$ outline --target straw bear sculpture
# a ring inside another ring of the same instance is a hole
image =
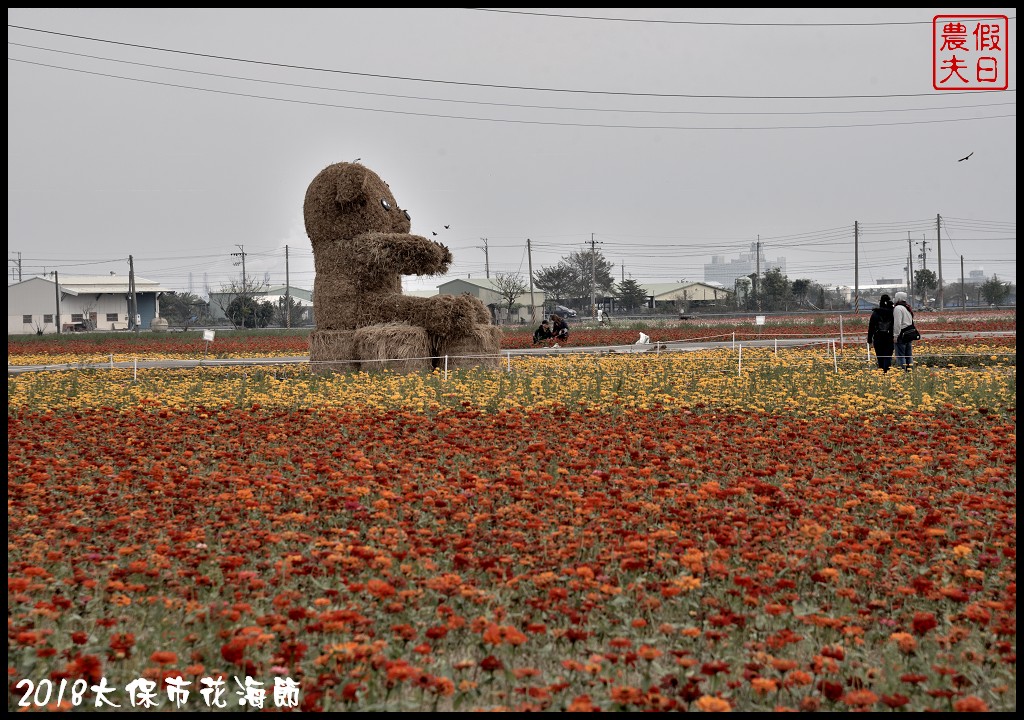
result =
[[[310,337],[310,362],[315,371],[429,371],[444,364],[446,368],[478,366],[498,367],[501,330],[490,323],[490,312],[480,300],[467,294],[424,297],[402,295],[402,275],[433,275],[446,273],[453,256],[445,245],[411,233],[411,215],[400,207],[386,182],[363,164],[346,162],[329,165],[314,178],[307,190],[304,202],[304,223],[312,245],[316,275],[313,293],[315,328]]]

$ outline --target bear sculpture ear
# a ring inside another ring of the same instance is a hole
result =
[[[357,200],[363,195],[369,176],[369,172],[365,167],[358,165],[350,165],[341,173],[336,182],[336,202],[343,206]]]

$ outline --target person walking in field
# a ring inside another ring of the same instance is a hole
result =
[[[880,299],[879,306],[873,310],[869,319],[867,341],[869,346],[874,346],[878,366],[884,373],[888,371],[892,364],[894,348],[894,306],[889,294],[883,294]]]
[[[900,340],[902,330],[914,324],[914,314],[908,302],[907,292],[899,291],[894,294],[895,301],[893,312],[894,327],[893,332],[895,339],[895,360],[897,368],[909,371],[912,363],[912,341],[908,339],[903,341]]]

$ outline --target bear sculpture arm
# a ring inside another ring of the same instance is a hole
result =
[[[405,275],[428,275],[441,274],[447,271],[452,261],[452,255],[447,247],[424,237],[405,233],[389,233],[371,232],[356,236],[349,241],[349,254],[356,266],[357,272],[372,277],[383,273]]]
[[[476,324],[489,324],[490,313],[480,300],[467,294],[457,295],[439,295],[426,298],[404,295],[397,293],[365,298],[358,303],[356,326],[364,326],[387,322],[405,322],[422,327],[433,337],[461,338],[471,334]]]

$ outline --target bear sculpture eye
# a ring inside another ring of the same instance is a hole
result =
[[[411,221],[411,217],[410,213],[406,210],[403,210],[403,213],[405,217],[407,220]]]
[[[390,204],[387,199],[381,199],[381,205],[385,208],[383,209],[388,210],[390,211],[392,209]]]

